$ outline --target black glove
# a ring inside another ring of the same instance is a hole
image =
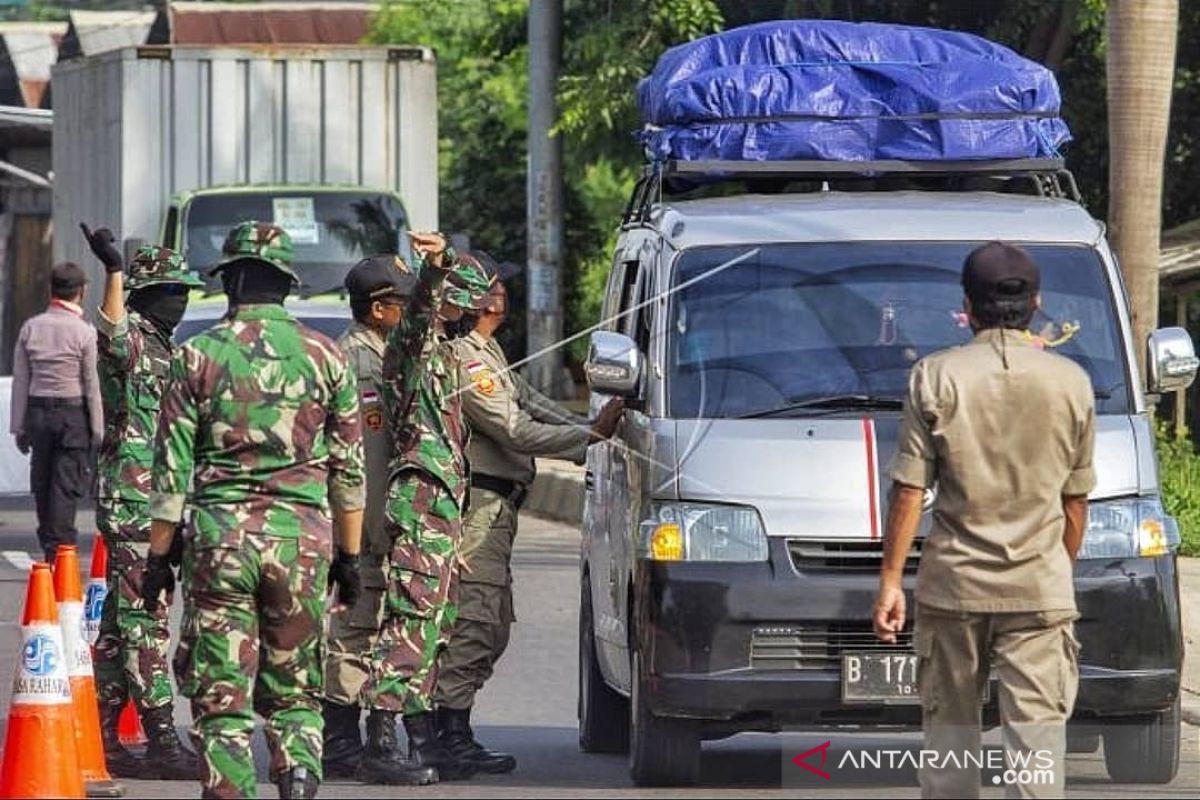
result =
[[[93,232],[82,222],[80,226],[94,255],[104,264],[108,273],[120,272],[123,268],[123,260],[121,254],[114,245],[115,238],[112,232],[106,228],[100,228]]]
[[[31,443],[28,436],[23,433],[16,435],[16,448],[24,455],[29,455],[31,448]]]
[[[181,567],[183,558],[184,544],[183,536],[177,532],[173,539],[167,555],[168,563],[173,567],[177,569]]]
[[[337,598],[340,603],[348,607],[354,607],[361,593],[361,579],[359,561],[359,556],[345,553],[341,548],[337,548],[333,562],[330,567],[329,574],[330,587],[337,586]]]
[[[147,611],[152,614],[157,612],[161,594],[165,591],[169,593],[175,589],[175,579],[169,559],[170,555],[158,555],[151,553],[147,559],[143,574],[141,589],[141,595]]]

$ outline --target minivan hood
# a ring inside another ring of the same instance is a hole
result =
[[[896,450],[899,414],[883,414],[866,418],[690,420],[678,421],[676,427],[680,499],[752,505],[758,509],[769,535],[825,539],[865,539],[882,537],[886,516],[887,468]],[[1139,483],[1133,426],[1128,416],[1110,415],[1097,417],[1095,457],[1098,485],[1092,496],[1098,498],[1137,494]]]

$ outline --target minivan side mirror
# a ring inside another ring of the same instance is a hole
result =
[[[1150,332],[1147,343],[1147,380],[1149,393],[1158,394],[1186,389],[1191,385],[1196,376],[1200,361],[1196,356],[1193,341],[1187,330],[1179,327],[1169,327]]]
[[[638,393],[643,367],[643,357],[637,346],[631,338],[622,334],[608,331],[596,331],[591,334],[588,358],[585,365],[585,373],[590,390],[602,394],[624,397],[633,397]]]

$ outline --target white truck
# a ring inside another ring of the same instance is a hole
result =
[[[412,47],[223,47],[141,46],[58,64],[53,68],[53,260],[73,260],[91,273],[87,308],[99,305],[103,274],[80,233],[79,223],[109,227],[122,239],[127,256],[141,243],[161,243],[182,251],[199,271],[215,261],[227,230],[247,218],[279,222],[292,233],[304,296],[340,288],[345,271],[364,255],[387,250],[406,252],[405,230],[438,228],[436,64],[431,49]],[[28,462],[8,435],[11,377],[0,377],[0,495],[28,492]]]
[[[406,248],[404,228],[434,229],[438,226],[436,65],[431,49],[416,47],[277,47],[267,46],[197,47],[150,45],[124,49],[56,65],[53,72],[54,260],[73,260],[92,272],[90,306],[98,301],[103,276],[79,231],[79,223],[110,227],[123,241],[127,255],[140,243],[161,243],[182,251],[196,270],[215,262],[225,234],[235,223],[249,218],[277,222],[292,232],[305,295],[339,286],[345,270],[365,254]]]

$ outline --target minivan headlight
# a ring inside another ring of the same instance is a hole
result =
[[[1176,520],[1167,515],[1158,497],[1147,497],[1090,503],[1088,522],[1078,558],[1085,559],[1162,556],[1177,549],[1181,541]]]
[[[755,508],[743,506],[691,503],[657,503],[651,507],[649,517],[641,523],[641,556],[650,560],[673,561],[757,562],[766,561],[768,552],[766,531]]]

